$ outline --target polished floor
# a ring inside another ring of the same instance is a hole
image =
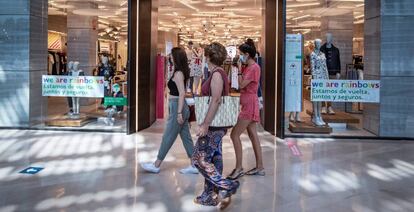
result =
[[[77,211],[122,211],[153,212],[176,211],[218,211],[213,207],[203,207],[192,204],[193,197],[201,192],[203,179],[198,175],[181,175],[177,170],[188,165],[189,161],[179,138],[162,166],[162,172],[158,175],[144,173],[138,165],[139,162],[152,161],[156,156],[163,129],[163,122],[157,122],[152,128],[131,136],[109,133],[87,133],[48,131],[28,131],[6,130],[0,131],[0,212],[29,211],[57,211],[62,212]],[[267,174],[265,177],[244,177],[241,181],[241,189],[234,197],[233,202],[226,211],[249,212],[266,212],[270,211],[291,212],[307,211],[312,212],[375,212],[414,211],[414,141],[384,141],[313,139],[298,139],[297,144],[304,156],[295,156],[284,142],[264,132],[260,132]],[[229,173],[234,165],[234,156],[230,139],[227,135],[223,144],[225,167],[225,173]],[[252,148],[244,134],[244,167],[248,169],[254,166],[254,158]],[[38,166],[46,169],[35,175],[25,175],[17,173],[29,166]]]

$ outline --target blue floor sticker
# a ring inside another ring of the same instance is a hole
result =
[[[25,169],[18,173],[25,174],[29,174],[33,175],[36,174],[44,169],[45,168],[37,167],[29,167]]]

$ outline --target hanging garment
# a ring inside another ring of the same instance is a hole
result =
[[[325,55],[323,52],[319,51],[318,53],[316,52],[312,52],[311,57],[311,66],[312,78],[315,79],[329,79],[329,76],[327,68],[326,59]]]
[[[328,68],[329,75],[336,75],[336,74],[341,72],[341,65],[340,54],[339,49],[332,44],[331,43],[331,47],[328,47],[327,43],[326,43],[321,47],[320,51],[324,53],[326,58],[327,70]]]
[[[52,54],[50,52],[48,55],[48,75],[52,75],[53,73],[54,62],[54,58]]]
[[[231,88],[238,90],[239,88],[238,76],[239,72],[237,67],[232,66],[231,75]]]
[[[202,62],[202,58],[201,53],[200,53],[194,49],[192,50],[191,51],[190,64],[190,77],[202,77],[203,75]]]
[[[61,68],[62,64],[61,63],[61,59],[59,53],[55,53],[55,58],[56,64],[55,62],[56,66],[56,71],[57,75],[62,75]]]

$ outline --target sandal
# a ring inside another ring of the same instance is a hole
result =
[[[233,187],[229,190],[222,190],[220,191],[218,196],[219,198],[219,209],[222,210],[223,210],[228,207],[231,203],[232,199],[231,200],[232,195],[236,194],[237,191],[240,186],[240,185],[239,181],[234,181],[233,183]]]
[[[234,180],[236,180],[241,177],[245,175],[243,168],[242,168],[238,171],[235,169],[234,168],[230,175],[227,175],[229,176],[225,179]]]
[[[265,176],[265,172],[264,168],[262,169],[252,168],[254,169],[252,169],[245,173],[245,175],[254,176],[252,175],[261,176]]]

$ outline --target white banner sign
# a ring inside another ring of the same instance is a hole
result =
[[[81,97],[100,98],[104,98],[104,77],[81,76],[77,77],[65,76],[56,76],[42,75],[42,96],[69,97]]]
[[[320,101],[335,102],[357,102],[376,103],[380,103],[380,87],[381,89],[380,81],[372,80],[312,80],[311,85],[311,101],[322,102]]]
[[[302,68],[303,70],[302,63],[303,54],[302,52],[303,40],[301,34],[288,34],[286,37],[286,47],[285,74],[286,78],[285,87],[286,98],[285,99],[285,112],[298,112],[302,111]]]

